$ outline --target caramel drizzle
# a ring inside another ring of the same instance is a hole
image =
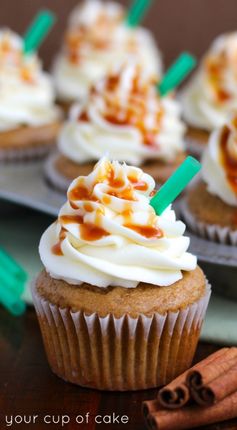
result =
[[[237,161],[232,158],[229,153],[227,145],[228,143],[228,139],[230,135],[231,131],[227,126],[224,126],[222,132],[220,146],[221,152],[220,156],[221,162],[224,168],[226,173],[227,179],[232,189],[237,196]]]
[[[96,20],[93,24],[93,26],[88,26],[82,25],[67,32],[65,36],[65,44],[66,44],[69,61],[75,64],[79,63],[82,59],[82,48],[85,47],[88,49],[93,49],[102,51],[108,49],[111,45],[111,39],[107,36],[113,33],[115,28],[122,20],[122,16],[112,19],[105,14],[101,14]]]
[[[35,81],[31,68],[25,64],[24,64],[21,51],[15,49],[8,37],[4,37],[0,44],[0,60],[1,62],[3,56],[4,59],[9,56],[9,58],[14,59],[14,64],[16,64],[19,68],[19,73],[22,80],[32,85]]]
[[[59,242],[52,247],[52,254],[59,256],[63,255],[61,244],[65,238],[67,232],[66,225],[70,224],[74,224],[78,225],[81,239],[87,241],[96,241],[101,239],[110,235],[111,234],[99,226],[102,216],[104,216],[104,209],[102,205],[97,208],[91,203],[99,203],[99,200],[93,196],[93,191],[89,190],[84,183],[82,178],[79,179],[75,187],[68,192],[68,197],[71,207],[77,209],[80,207],[74,202],[79,200],[79,201],[83,202],[83,207],[86,212],[92,212],[96,210],[96,218],[94,224],[84,222],[84,216],[76,214],[74,215],[63,215],[59,217],[59,222],[62,226],[59,238]],[[108,163],[105,173],[99,174],[96,183],[105,182],[114,190],[103,196],[103,204],[110,204],[111,196],[115,196],[128,201],[125,205],[126,210],[122,214],[125,220],[124,227],[128,228],[147,238],[160,238],[164,236],[162,230],[154,225],[155,219],[153,212],[150,218],[149,225],[135,225],[131,223],[132,213],[130,206],[129,201],[135,201],[134,190],[139,190],[144,192],[148,190],[148,185],[143,181],[139,180],[138,175],[135,173],[128,175],[129,183],[125,188],[125,183],[123,178],[116,175],[115,171],[111,163]]]
[[[155,121],[155,125],[153,127],[149,127],[145,124],[144,119],[147,115],[147,111],[146,102],[150,86],[156,82],[151,81],[146,85],[142,85],[139,79],[139,69],[137,73],[134,77],[128,98],[126,106],[121,106],[117,93],[119,87],[120,75],[111,75],[107,78],[103,92],[103,96],[105,101],[106,106],[104,115],[104,119],[111,124],[118,126],[126,126],[130,125],[139,129],[143,137],[143,143],[148,146],[152,147],[157,147],[157,136],[160,131],[164,114],[164,112],[160,105],[157,97],[157,109]],[[80,115],[79,120],[84,121],[88,121],[88,117],[85,111]],[[93,87],[91,90],[92,101],[95,94],[99,94],[97,88]]]
[[[128,228],[145,237],[149,239],[154,238],[162,238],[163,236],[163,231],[158,227],[146,225],[146,226],[139,225],[125,224],[124,223],[124,227]]]
[[[207,73],[209,74],[209,80],[215,91],[216,98],[217,102],[221,103],[225,103],[231,99],[231,94],[225,89],[224,84],[224,76],[223,76],[225,71],[228,66],[227,57],[224,51],[218,56],[214,56],[207,59],[206,62]]]

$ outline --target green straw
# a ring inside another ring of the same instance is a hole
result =
[[[19,280],[23,282],[25,282],[27,278],[27,274],[26,273],[18,263],[5,251],[1,248],[0,249],[0,272],[1,274],[1,269],[4,269],[5,272],[11,273]]]
[[[0,298],[2,293],[4,294],[5,289],[7,288],[14,295],[20,296],[23,292],[24,290],[24,286],[25,282],[17,279],[11,272],[4,271],[0,270]]]
[[[193,178],[201,169],[201,164],[197,160],[190,156],[185,159],[185,160],[159,190],[153,198],[151,199],[150,204],[154,209],[157,215],[161,215],[164,211],[177,197],[184,189]]]
[[[19,298],[21,297],[15,297],[17,296],[13,294],[6,288],[3,295],[1,291],[0,297],[0,301],[5,308],[12,314],[15,316],[19,316],[23,314],[25,312],[26,306],[24,302]]]
[[[162,80],[158,85],[158,89],[161,96],[165,95],[176,87],[182,82],[195,66],[196,66],[197,62],[194,56],[193,56],[188,53],[184,52],[178,58],[171,66],[166,73]]]
[[[127,16],[126,19],[126,24],[130,27],[135,27],[139,25],[139,24],[143,19],[151,4],[153,0],[134,0],[131,6]]]
[[[0,247],[0,302],[14,315],[20,315],[24,312],[26,307],[24,303],[20,297],[24,290],[24,285],[27,278],[27,274],[15,260]]]
[[[36,16],[34,20],[26,32],[24,38],[24,53],[29,54],[37,50],[40,45],[46,36],[53,25],[55,21],[55,15],[51,12],[47,10],[41,10]]]

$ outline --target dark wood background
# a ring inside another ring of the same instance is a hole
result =
[[[23,317],[14,318],[0,307],[0,430],[8,430],[58,430],[62,429],[69,430],[122,430],[146,430],[141,413],[141,405],[144,400],[154,399],[157,395],[157,390],[152,390],[122,393],[104,392],[82,388],[65,382],[53,374],[48,365],[44,352],[38,325],[33,309],[29,309]],[[98,414],[105,415],[113,413],[129,416],[129,423],[125,425],[117,424],[95,424],[92,418]],[[6,426],[5,416],[18,415],[18,414],[27,416],[32,415],[38,415],[36,425],[16,424],[11,427]],[[62,428],[56,424],[47,425],[43,423],[43,417],[49,414],[57,419],[58,415],[69,415],[72,422]],[[202,359],[221,347],[200,342],[194,361]],[[197,430],[237,430],[237,419],[226,422],[212,425]],[[89,410],[91,418],[89,424],[75,425],[75,416],[79,415],[85,415]]]
[[[164,58],[167,65],[178,55],[181,50],[189,50],[199,57],[203,54],[214,37],[223,32],[237,30],[237,0],[154,0],[153,5],[144,23],[154,31],[157,40],[164,54]],[[63,29],[65,28],[66,19],[71,8],[77,4],[78,0],[0,0],[0,25],[6,25],[22,34],[34,15],[40,8],[45,7],[49,8],[57,14],[58,18],[57,24],[42,48],[41,52],[47,66],[60,44]],[[121,0],[122,3],[129,5],[130,0]]]

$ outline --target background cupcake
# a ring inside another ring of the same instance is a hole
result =
[[[159,182],[164,182],[172,172],[183,160],[185,155],[184,148],[184,139],[185,127],[181,119],[181,112],[179,104],[174,98],[173,94],[160,97],[156,81],[149,76],[146,71],[136,64],[130,62],[124,67],[117,69],[92,87],[89,95],[84,103],[73,105],[68,120],[64,125],[58,139],[58,148],[61,154],[57,154],[47,163],[46,170],[47,176],[55,186],[61,186],[65,191],[72,180],[79,175],[89,174],[95,162],[107,152],[115,159],[137,165],[142,165],[145,172],[149,173]]]
[[[149,31],[140,27],[133,27],[126,24],[126,13],[122,6],[118,3],[112,2],[105,2],[98,0],[88,0],[77,6],[71,13],[69,20],[68,28],[65,35],[63,47],[56,60],[53,68],[53,72],[57,93],[58,99],[63,106],[67,108],[72,102],[79,99],[83,100],[93,83],[107,74],[114,65],[119,65],[132,58],[138,60],[141,64],[151,75],[160,76],[162,68],[160,54],[157,48],[153,37]]]
[[[2,29],[0,32],[0,160],[23,158],[42,155],[49,151],[49,150],[55,142],[59,129],[60,113],[54,102],[54,93],[52,83],[48,74],[42,71],[41,65],[36,55],[32,54],[25,55],[23,51],[23,41],[18,35],[7,29]]]
[[[40,244],[40,255],[46,270],[39,275],[34,290],[34,301],[40,324],[48,359],[53,371],[64,379],[80,385],[109,390],[134,390],[158,386],[166,383],[189,366],[192,360],[210,293],[203,272],[197,267],[196,258],[187,252],[190,240],[183,236],[185,225],[176,219],[174,211],[169,207],[158,217],[149,202],[154,192],[155,181],[140,169],[103,158],[88,177],[78,177],[68,189],[68,200],[60,211],[57,221],[43,234]]]
[[[225,125],[212,133],[208,146],[204,153],[202,161],[203,166],[202,173],[202,182],[199,182],[194,188],[190,190],[187,200],[187,209],[184,213],[185,219],[190,227],[199,234],[212,240],[216,240],[225,243],[237,245],[237,213],[236,209],[237,205],[237,117],[235,116]]]
[[[237,47],[237,32],[220,35],[213,43],[202,61],[198,71],[184,90],[181,98],[184,112],[184,118],[189,126],[187,136],[189,143],[191,152],[200,155],[208,140],[210,132],[215,129],[222,126],[228,119],[229,115],[237,109],[237,76],[236,69]]]

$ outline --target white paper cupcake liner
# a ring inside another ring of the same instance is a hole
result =
[[[120,318],[116,318],[112,313],[102,318],[96,313],[88,315],[82,311],[74,312],[51,304],[41,297],[33,286],[32,291],[33,299],[40,325],[48,360],[53,371],[64,380],[77,384],[88,387],[106,390],[135,390],[151,388],[165,384],[189,367],[192,361],[203,320],[205,315],[211,292],[211,286],[207,283],[205,295],[197,302],[178,312],[168,312],[165,316],[155,312],[151,317],[141,314],[137,318],[133,318],[126,314]]]
[[[24,148],[13,148],[15,149],[8,148],[0,149],[0,162],[22,161],[34,159],[41,158],[45,157],[52,149],[53,148],[53,144],[43,144],[41,145],[37,144],[37,145]]]
[[[44,166],[44,174],[46,179],[51,186],[59,191],[63,193],[66,193],[70,184],[72,180],[66,178],[57,171],[55,167],[56,160],[57,160],[59,156],[59,152],[52,152],[46,160]]]
[[[181,217],[182,217],[190,230],[202,237],[212,241],[217,242],[224,244],[237,246],[237,229],[235,232],[228,227],[222,227],[218,225],[205,223],[198,220],[195,217],[189,210],[186,198],[185,197],[181,203],[180,201],[179,209]]]

